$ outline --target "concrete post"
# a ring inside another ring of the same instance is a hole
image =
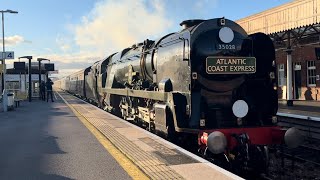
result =
[[[291,36],[291,31],[288,31],[287,34],[288,39],[287,44],[287,49],[285,50],[287,53],[287,106],[293,106],[293,95],[292,78],[293,80],[292,73],[292,51],[293,51],[291,47],[291,39],[290,34]]]
[[[31,95],[32,97],[32,85],[31,74],[32,76],[31,67],[31,58],[28,58],[29,62],[28,68],[29,66],[28,70],[29,78],[29,89],[28,90],[29,102],[31,102],[31,97],[32,99]]]
[[[288,49],[286,50],[287,54],[287,106],[293,106],[293,93],[292,88],[293,90],[292,83],[292,78],[293,80],[292,73],[292,49]]]
[[[2,38],[3,44],[2,61],[3,66],[2,79],[2,96],[3,100],[2,98],[3,103],[2,101],[3,107],[3,111],[6,112],[8,111],[8,100],[6,86],[6,71],[5,54],[5,47],[4,30],[4,13],[5,12],[1,11],[2,15]]]
[[[40,87],[41,83],[41,60],[39,60],[38,63],[39,69],[38,67],[39,71],[39,86],[38,84],[39,90],[39,98],[41,101],[42,96],[41,98],[41,91]]]

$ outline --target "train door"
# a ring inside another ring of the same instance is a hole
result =
[[[301,95],[301,62],[295,62],[294,65],[294,99],[300,99]]]

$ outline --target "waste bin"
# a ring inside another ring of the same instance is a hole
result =
[[[13,108],[14,106],[14,93],[7,93],[8,101],[8,105],[7,103],[8,107],[9,108]]]

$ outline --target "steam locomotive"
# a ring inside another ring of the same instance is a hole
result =
[[[131,46],[109,56],[78,72],[57,81],[55,85],[62,89],[86,99],[102,108],[119,116],[126,120],[137,122],[151,131],[164,133],[170,141],[185,143],[195,142],[200,155],[215,163],[223,162],[236,169],[251,169],[257,167],[266,168],[268,163],[268,145],[284,143],[284,138],[294,141],[284,134],[287,133],[276,125],[277,121],[276,113],[278,108],[275,52],[273,43],[268,36],[262,33],[257,33],[249,35],[236,23],[223,17],[209,20],[185,20],[180,25],[184,28],[180,31],[168,34],[155,41],[149,39]]]

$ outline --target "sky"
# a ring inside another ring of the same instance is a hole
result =
[[[32,62],[37,62],[36,58],[43,58],[50,59],[50,62],[55,64],[55,69],[59,71],[58,77],[62,77],[90,66],[93,63],[134,44],[142,41],[146,39],[157,39],[169,33],[181,30],[180,24],[183,20],[192,19],[208,19],[224,17],[231,20],[238,20],[246,17],[292,1],[293,0],[0,0],[0,10],[11,10],[18,11],[18,14],[4,13],[5,51],[14,51],[15,59],[6,60],[6,64],[12,68],[13,61],[18,61],[18,57],[25,56],[33,56]],[[0,51],[2,51],[2,30],[1,32],[0,43]]]

